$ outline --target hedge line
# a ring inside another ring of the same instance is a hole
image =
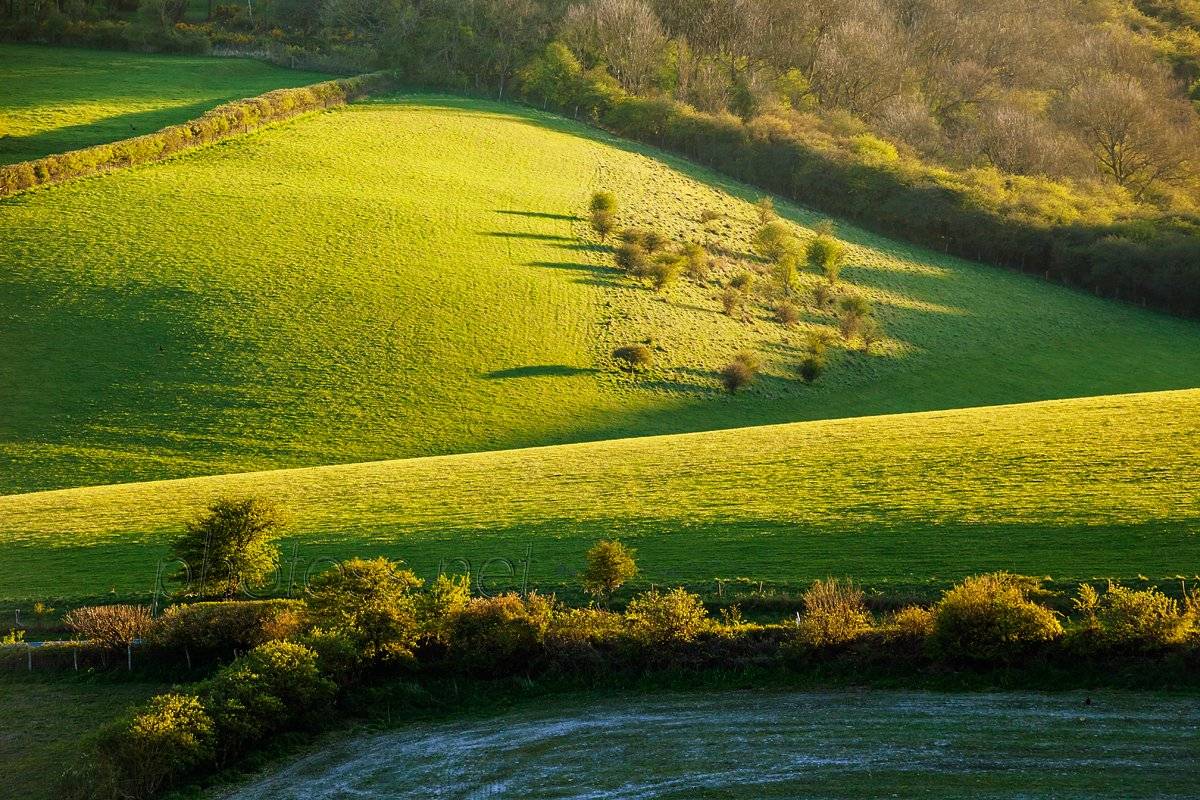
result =
[[[346,79],[338,79],[297,88],[275,90],[256,97],[226,103],[207,112],[199,118],[149,134],[11,165],[0,166],[0,199],[23,191],[111,170],[159,161],[181,152],[210,144],[306,113],[343,105],[354,99],[396,87],[391,73],[377,72]]]

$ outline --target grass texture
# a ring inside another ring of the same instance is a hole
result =
[[[293,515],[281,584],[302,587],[306,575],[328,567],[328,559],[357,554],[402,557],[424,577],[466,566],[494,590],[518,586],[529,559],[529,584],[548,589],[574,584],[586,547],[599,537],[618,536],[637,548],[643,571],[639,585],[684,583],[711,588],[713,579],[752,578],[796,586],[829,575],[850,575],[880,589],[936,587],[978,571],[1005,569],[1069,580],[1105,577],[1160,580],[1193,570],[1200,557],[1199,456],[1200,391],[1183,391],[796,424],[498,452],[78,489],[0,498],[0,598],[147,594],[154,589],[158,561],[185,521],[215,496],[259,493],[279,499]]]
[[[124,53],[0,43],[0,141],[0,164],[18,162],[148,133],[197,116],[222,102],[256,95],[273,89],[305,85],[328,78],[316,73],[287,70],[251,60]]]
[[[760,310],[744,322],[720,314],[718,279],[747,263],[756,192],[687,163],[556,117],[500,104],[429,95],[366,103],[305,119],[170,161],[17,197],[0,204],[0,440],[0,493],[222,473],[468,452],[821,419],[1200,386],[1200,326],[890,241],[846,226],[838,233],[852,245],[843,281],[874,299],[888,339],[869,353],[839,350],[826,377],[808,387],[793,370],[806,330],[833,324],[829,314],[808,308],[798,329],[784,329]],[[611,188],[621,197],[620,221],[708,242],[719,255],[718,275],[707,285],[687,284],[660,295],[614,272],[607,246],[595,241],[583,220],[589,192]],[[715,374],[738,349],[749,345],[765,355],[765,378],[735,398],[721,393]],[[638,377],[621,374],[608,356],[614,346],[652,339],[657,366]],[[801,236],[819,219],[798,207],[778,204]]]

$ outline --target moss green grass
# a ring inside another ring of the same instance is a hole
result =
[[[0,207],[0,493],[230,472],[478,451],[774,423],[1196,386],[1200,383],[1200,326],[904,245],[843,226],[839,232],[852,246],[844,280],[874,298],[889,338],[870,353],[838,352],[828,374],[811,387],[797,381],[794,368],[805,329],[832,324],[829,314],[808,308],[801,328],[787,331],[759,312],[743,323],[720,314],[716,283],[683,286],[661,296],[616,274],[582,218],[590,191],[609,187],[621,197],[620,223],[655,226],[676,237],[708,240],[733,270],[754,228],[753,191],[655,150],[630,145],[554,116],[489,102],[420,96],[367,103],[305,119],[163,163],[20,196]],[[745,345],[765,353],[766,375],[752,390],[732,398],[720,392],[715,373]],[[658,366],[637,378],[620,374],[608,354],[614,345],[653,338]],[[780,202],[803,236],[815,215]],[[723,216],[704,225],[705,208]]]
[[[939,587],[973,572],[1005,569],[1069,580],[1191,577],[1200,556],[1200,476],[1194,468],[1200,461],[1200,390],[793,424],[510,451],[77,489],[0,498],[0,598],[148,594],[155,585],[156,564],[185,521],[216,495],[258,493],[277,498],[294,514],[283,579],[301,585],[306,571],[328,568],[322,559],[381,554],[407,560],[424,578],[464,557],[492,589],[517,588],[530,553],[530,585],[549,590],[573,584],[587,546],[599,537],[619,536],[638,549],[643,572],[639,585],[684,583],[712,591],[712,580],[744,577],[797,586],[827,575],[850,575],[881,591]]]
[[[0,152],[0,164],[19,162],[148,133],[197,116],[220,103],[284,87],[301,86],[328,78],[316,73],[287,70],[252,60],[125,53],[0,43]]]

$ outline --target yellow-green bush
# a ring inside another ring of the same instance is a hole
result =
[[[1037,646],[1058,639],[1063,633],[1063,628],[1054,612],[1032,601],[1029,596],[1037,584],[1030,579],[1005,573],[993,573],[968,578],[945,593],[934,609],[932,634],[930,640],[934,653],[947,660],[998,664],[1008,663],[1028,653]]]
[[[1125,587],[1117,583],[1110,583],[1102,595],[1088,584],[1081,586],[1075,605],[1085,616],[1084,634],[1104,647],[1139,650],[1154,650],[1183,642],[1196,627],[1197,621],[1195,611],[1189,604],[1182,604],[1157,589],[1137,590]]]
[[[699,597],[680,587],[665,593],[655,589],[635,597],[626,608],[625,617],[631,632],[638,639],[652,643],[678,643],[691,641],[699,634],[711,628],[712,623]]]
[[[852,641],[870,631],[872,627],[872,619],[866,607],[864,595],[861,589],[851,582],[831,578],[814,582],[803,596],[804,612],[797,620],[797,638],[800,643],[815,647],[838,645]]]

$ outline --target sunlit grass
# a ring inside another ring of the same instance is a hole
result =
[[[148,593],[154,585],[157,560],[185,521],[217,495],[257,493],[277,499],[294,514],[285,572],[297,581],[322,558],[381,553],[404,559],[428,578],[443,560],[467,557],[478,571],[487,559],[531,560],[530,579],[545,589],[573,585],[587,546],[599,537],[620,536],[638,549],[643,583],[686,583],[711,590],[714,579],[746,577],[797,586],[827,575],[851,575],[874,587],[937,587],[977,571],[1007,569],[1068,580],[1109,577],[1161,579],[1194,572],[1200,556],[1200,426],[1200,390],[795,424],[510,451],[70,490],[0,498],[0,598]]]
[[[834,325],[833,317],[808,308],[800,329],[784,330],[760,308],[747,323],[721,315],[716,285],[684,285],[663,296],[619,276],[581,218],[592,189],[610,188],[621,198],[620,224],[658,227],[676,239],[698,238],[743,264],[755,224],[754,191],[688,164],[549,115],[500,104],[436,96],[367,103],[301,120],[171,161],[21,196],[0,206],[0,492],[517,447],[784,422],[1200,385],[1200,326],[892,242],[843,225],[838,233],[852,244],[845,283],[875,298],[888,339],[868,354],[838,351],[820,382],[805,387],[793,371],[807,327]],[[733,399],[720,391],[716,371],[747,345],[765,354],[765,378]],[[608,354],[614,346],[648,339],[656,344],[656,367],[636,379],[617,372]],[[780,210],[802,227],[819,217],[780,202]],[[699,220],[705,208],[724,215],[706,225]]]

